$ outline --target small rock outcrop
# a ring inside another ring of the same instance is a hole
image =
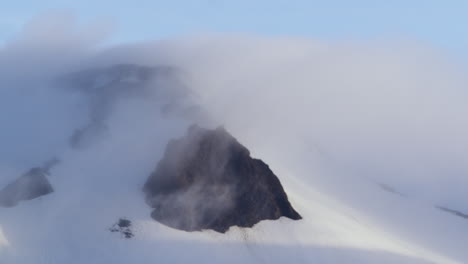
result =
[[[209,229],[224,233],[232,226],[251,227],[260,221],[269,219],[273,220],[284,216],[291,219],[298,220],[302,218],[291,205],[278,178],[262,160],[250,158],[250,152],[223,128],[212,130],[204,129],[197,126],[192,126],[185,137],[168,143],[164,156],[157,166],[156,170],[152,173],[144,186],[147,202],[153,209],[151,217],[161,223],[174,228],[187,231],[194,231]]]
[[[12,207],[16,206],[19,202],[24,201],[31,200],[51,193],[54,191],[52,186],[46,177],[49,173],[50,168],[56,164],[59,160],[53,159],[45,164],[43,167],[36,167],[31,169],[16,180],[4,187],[0,192],[0,207]]]
[[[117,232],[119,233],[124,237],[128,239],[135,237],[131,228],[132,226],[132,222],[129,220],[124,218],[120,218],[109,230],[112,232]]]

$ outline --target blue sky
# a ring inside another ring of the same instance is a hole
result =
[[[16,0],[3,3],[0,12],[0,41],[8,40],[21,29],[22,25],[36,15],[53,10],[70,9],[83,22],[101,19],[115,24],[114,42],[123,42],[163,38],[185,34],[211,32],[244,32],[271,35],[290,35],[326,39],[369,39],[385,37],[407,37],[429,42],[438,47],[458,51],[465,50],[468,45],[468,1],[440,0],[372,0],[324,0],[320,1],[310,0],[230,0],[168,0],[164,1],[156,0],[112,0],[41,0]]]

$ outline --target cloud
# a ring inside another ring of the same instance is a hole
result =
[[[363,177],[398,185],[403,190],[442,202],[454,202],[461,206],[468,198],[458,187],[468,183],[466,162],[468,141],[464,135],[468,134],[467,109],[462,99],[466,94],[464,88],[467,82],[463,69],[444,54],[430,48],[412,43],[325,43],[317,41],[300,39],[285,39],[238,36],[185,41],[186,46],[168,52],[194,79],[191,85],[202,97],[201,103],[214,118],[254,145],[264,142],[271,150],[289,154],[293,148],[303,149],[319,147],[335,160],[335,164]]]
[[[50,219],[61,215],[68,208],[88,204],[87,212],[97,215],[95,220],[104,225],[115,221],[122,210],[137,215],[148,209],[141,199],[141,186],[154,167],[168,141],[183,134],[190,123],[197,122],[204,126],[224,126],[257,157],[285,173],[277,175],[285,182],[285,190],[295,180],[319,187],[330,182],[337,183],[336,190],[359,194],[353,183],[376,182],[388,185],[400,192],[427,202],[461,210],[466,209],[468,176],[468,107],[465,102],[467,81],[465,70],[447,55],[420,43],[406,42],[326,42],[311,39],[244,35],[202,35],[114,46],[101,44],[107,35],[107,28],[93,25],[82,27],[69,13],[39,18],[26,25],[23,32],[0,49],[0,159],[0,171],[21,172],[57,156],[63,161],[51,178],[58,195],[67,199],[51,201]],[[121,63],[151,66],[166,66],[177,69],[178,75],[169,82],[149,87],[156,90],[172,91],[182,82],[183,92],[170,96],[156,92],[133,97],[125,93],[104,93],[105,100],[95,101],[113,106],[105,108],[106,133],[85,150],[74,150],[69,147],[70,136],[78,129],[89,123],[91,96],[72,92],[54,81],[65,74],[90,69],[101,69]],[[191,106],[175,115],[166,115],[160,110],[172,100],[183,102],[182,107]],[[0,183],[6,183],[18,175],[3,174]],[[67,219],[72,220],[81,215],[72,211]],[[196,108],[197,115],[185,114]]]
[[[465,174],[468,142],[465,137],[468,127],[464,117],[467,111],[462,99],[465,94],[464,87],[467,82],[464,71],[444,54],[427,46],[414,42],[334,43],[299,38],[263,37],[248,35],[209,35],[110,47],[99,46],[108,36],[109,28],[98,24],[80,25],[72,12],[60,11],[39,16],[25,25],[23,31],[0,51],[0,74],[3,80],[10,78],[24,82],[56,77],[68,71],[121,63],[137,63],[145,65],[172,65],[186,73],[188,85],[201,98],[199,103],[218,123],[225,123],[242,133],[242,129],[255,131],[264,138],[266,131],[277,130],[278,135],[296,138],[299,134],[303,144],[319,145],[344,164],[375,175],[390,174],[390,178],[417,182],[421,176],[438,182],[441,178],[464,181],[464,177],[454,175]]]
[[[95,51],[102,44],[109,39],[112,28],[110,23],[103,21],[96,21],[83,26],[71,11],[63,10],[61,11],[48,12],[34,18],[25,24],[20,32],[0,48],[0,66],[2,69],[2,73],[15,74],[27,74],[32,77],[47,74],[56,74],[61,70],[65,72],[75,64],[82,62],[82,58]]]
[[[464,70],[445,54],[420,43],[409,42],[338,43],[296,38],[266,37],[247,35],[210,35],[117,46],[98,46],[106,35],[107,29],[93,25],[80,27],[72,14],[64,12],[52,15],[47,14],[28,23],[22,32],[1,51],[0,76],[26,76],[20,80],[59,76],[65,72],[122,63],[133,63],[145,65],[170,65],[184,72],[184,82],[198,97],[197,102],[215,122],[222,123],[253,144],[276,139],[298,147],[319,146],[341,164],[365,176],[400,185],[408,191],[420,191],[429,196],[437,193],[435,189],[425,190],[420,185],[421,181],[436,183],[449,186],[465,183],[468,140],[464,136],[468,131],[466,119],[467,108],[463,101],[464,87],[467,82]],[[457,199],[467,198],[457,194]]]

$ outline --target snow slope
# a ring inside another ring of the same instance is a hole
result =
[[[462,102],[459,88],[464,84],[463,76],[452,69],[453,65],[441,59],[434,65],[425,63],[439,58],[411,47],[396,51],[383,47],[342,47],[304,40],[271,39],[242,36],[229,37],[221,36],[117,47],[90,53],[71,49],[68,57],[43,62],[47,67],[34,60],[52,51],[41,51],[27,63],[32,78],[11,78],[23,72],[21,61],[10,67],[0,62],[1,93],[0,100],[0,118],[2,125],[0,160],[0,188],[29,168],[57,156],[62,162],[52,169],[49,179],[56,190],[53,194],[23,203],[13,208],[0,208],[0,264],[175,263],[432,263],[460,264],[468,262],[468,221],[433,207],[440,204],[461,210],[468,209],[466,162],[468,140],[462,137],[468,129],[465,119],[467,108]],[[149,218],[151,209],[145,204],[141,188],[160,158],[168,141],[184,134],[188,126],[195,122],[207,127],[222,125],[257,157],[266,162],[278,176],[293,206],[303,216],[303,220],[262,221],[251,229],[231,228],[225,235],[213,231],[187,232],[171,229]],[[112,65],[117,63],[136,63],[144,65],[170,65],[180,70],[179,78],[190,91],[171,97],[172,82],[155,85],[157,92],[134,97],[116,95],[105,119],[106,128],[86,148],[74,149],[68,145],[69,135],[89,121],[88,96],[66,91],[49,80],[71,71]],[[121,217],[131,220],[135,236],[128,240],[108,229]],[[0,57],[13,64],[14,48],[0,50]],[[168,101],[184,101],[168,113],[161,110]],[[383,190],[380,183],[388,184],[405,195],[400,195]],[[187,111],[187,103],[197,107]],[[68,50],[66,44],[58,50]]]

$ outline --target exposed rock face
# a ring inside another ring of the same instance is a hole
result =
[[[222,128],[208,130],[193,126],[189,130],[187,136],[181,139],[169,142],[165,155],[147,181],[144,187],[148,204],[153,208],[152,217],[159,222],[174,228],[189,231],[195,231],[205,229],[212,229],[219,232],[225,232],[232,226],[251,227],[262,220],[271,219],[277,219],[283,216],[296,220],[302,218],[291,206],[279,180],[263,161],[251,158],[249,151],[227,132]]]
[[[33,168],[16,180],[8,185],[0,191],[0,207],[11,207],[16,206],[19,202],[23,201],[30,200],[46,195],[53,192],[53,189],[46,177],[47,172],[42,168]]]
[[[124,218],[120,218],[118,222],[113,225],[109,230],[112,232],[117,232],[122,234],[122,236],[128,239],[135,237],[131,228],[132,226],[132,222],[129,220]]]

